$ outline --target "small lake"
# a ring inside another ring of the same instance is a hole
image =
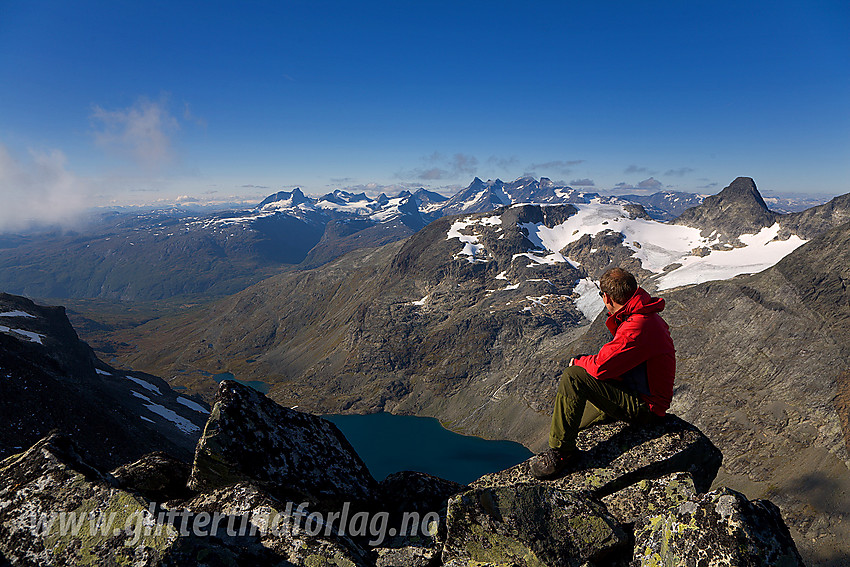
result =
[[[339,428],[362,458],[375,478],[381,480],[392,473],[404,470],[420,471],[463,484],[467,484],[488,473],[499,471],[519,463],[531,457],[532,453],[521,444],[509,441],[493,441],[454,433],[443,428],[437,419],[411,416],[399,416],[386,413],[363,415],[329,415],[323,416]]]

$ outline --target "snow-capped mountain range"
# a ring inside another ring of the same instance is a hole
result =
[[[499,179],[484,182],[476,177],[469,186],[449,198],[438,193],[421,188],[415,192],[403,191],[391,199],[384,192],[374,199],[364,194],[337,190],[319,197],[308,197],[298,187],[292,191],[281,191],[269,196],[253,209],[214,219],[215,224],[248,223],[256,219],[277,215],[287,215],[309,222],[327,222],[332,220],[356,218],[379,223],[398,221],[417,229],[442,216],[493,211],[501,207],[527,203],[549,204],[587,203],[599,197],[598,193],[580,191],[567,186],[559,186],[547,178],[522,177],[512,182],[505,182]],[[639,203],[651,199],[653,204],[648,211],[650,215],[654,213],[663,220],[676,217],[675,210],[698,205],[704,197],[695,194],[667,191],[648,196],[631,195],[626,200]]]
[[[697,216],[692,213],[704,201],[704,196],[666,191],[647,196],[631,195],[614,198],[570,188],[545,178],[524,177],[511,182],[473,180],[468,187],[449,198],[423,188],[414,192],[404,191],[392,197],[382,194],[376,197],[339,190],[317,197],[307,196],[299,189],[274,193],[252,208],[201,214],[177,209],[139,213],[115,212],[103,215],[99,222],[77,232],[6,236],[0,239],[0,290],[40,298],[110,298],[124,300],[158,300],[176,296],[193,297],[220,296],[234,293],[282,269],[318,267],[349,252],[365,248],[373,248],[410,237],[441,217],[495,212],[524,203],[545,206],[572,205],[582,208],[581,219],[591,208],[619,203],[647,221],[665,221],[700,228],[700,238],[687,241],[696,248],[711,248],[711,231],[735,218],[750,218],[750,209],[760,212],[760,220],[750,232],[739,231],[721,243],[744,244],[735,240],[741,234],[755,234],[781,215],[767,210],[764,201],[749,199],[749,210],[729,213],[721,201]],[[624,218],[618,210],[599,209],[593,215],[609,214]],[[652,245],[645,238],[636,240],[642,246]],[[665,233],[681,229],[665,228]]]

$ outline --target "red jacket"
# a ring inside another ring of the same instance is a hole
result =
[[[664,416],[671,403],[675,373],[675,351],[668,326],[658,313],[664,309],[665,299],[651,297],[644,289],[639,288],[623,308],[607,318],[606,325],[613,336],[612,340],[601,348],[598,354],[578,357],[575,362],[598,380],[609,380],[626,381],[631,388],[637,392],[655,414]],[[645,362],[645,382],[641,371],[637,380],[643,383],[636,386],[633,369],[642,369]]]

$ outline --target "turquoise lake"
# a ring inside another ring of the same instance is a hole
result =
[[[502,470],[528,459],[533,454],[519,443],[507,441],[493,441],[454,433],[443,428],[437,419],[411,416],[399,416],[386,413],[364,415],[331,415],[323,416],[339,428],[362,458],[375,478],[381,480],[391,473],[406,470],[420,471],[463,484],[467,484],[488,473]]]

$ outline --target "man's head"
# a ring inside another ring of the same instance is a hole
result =
[[[603,300],[608,311],[613,314],[629,301],[634,294],[638,287],[635,277],[627,271],[620,268],[612,268],[605,272],[600,279],[600,288]]]

